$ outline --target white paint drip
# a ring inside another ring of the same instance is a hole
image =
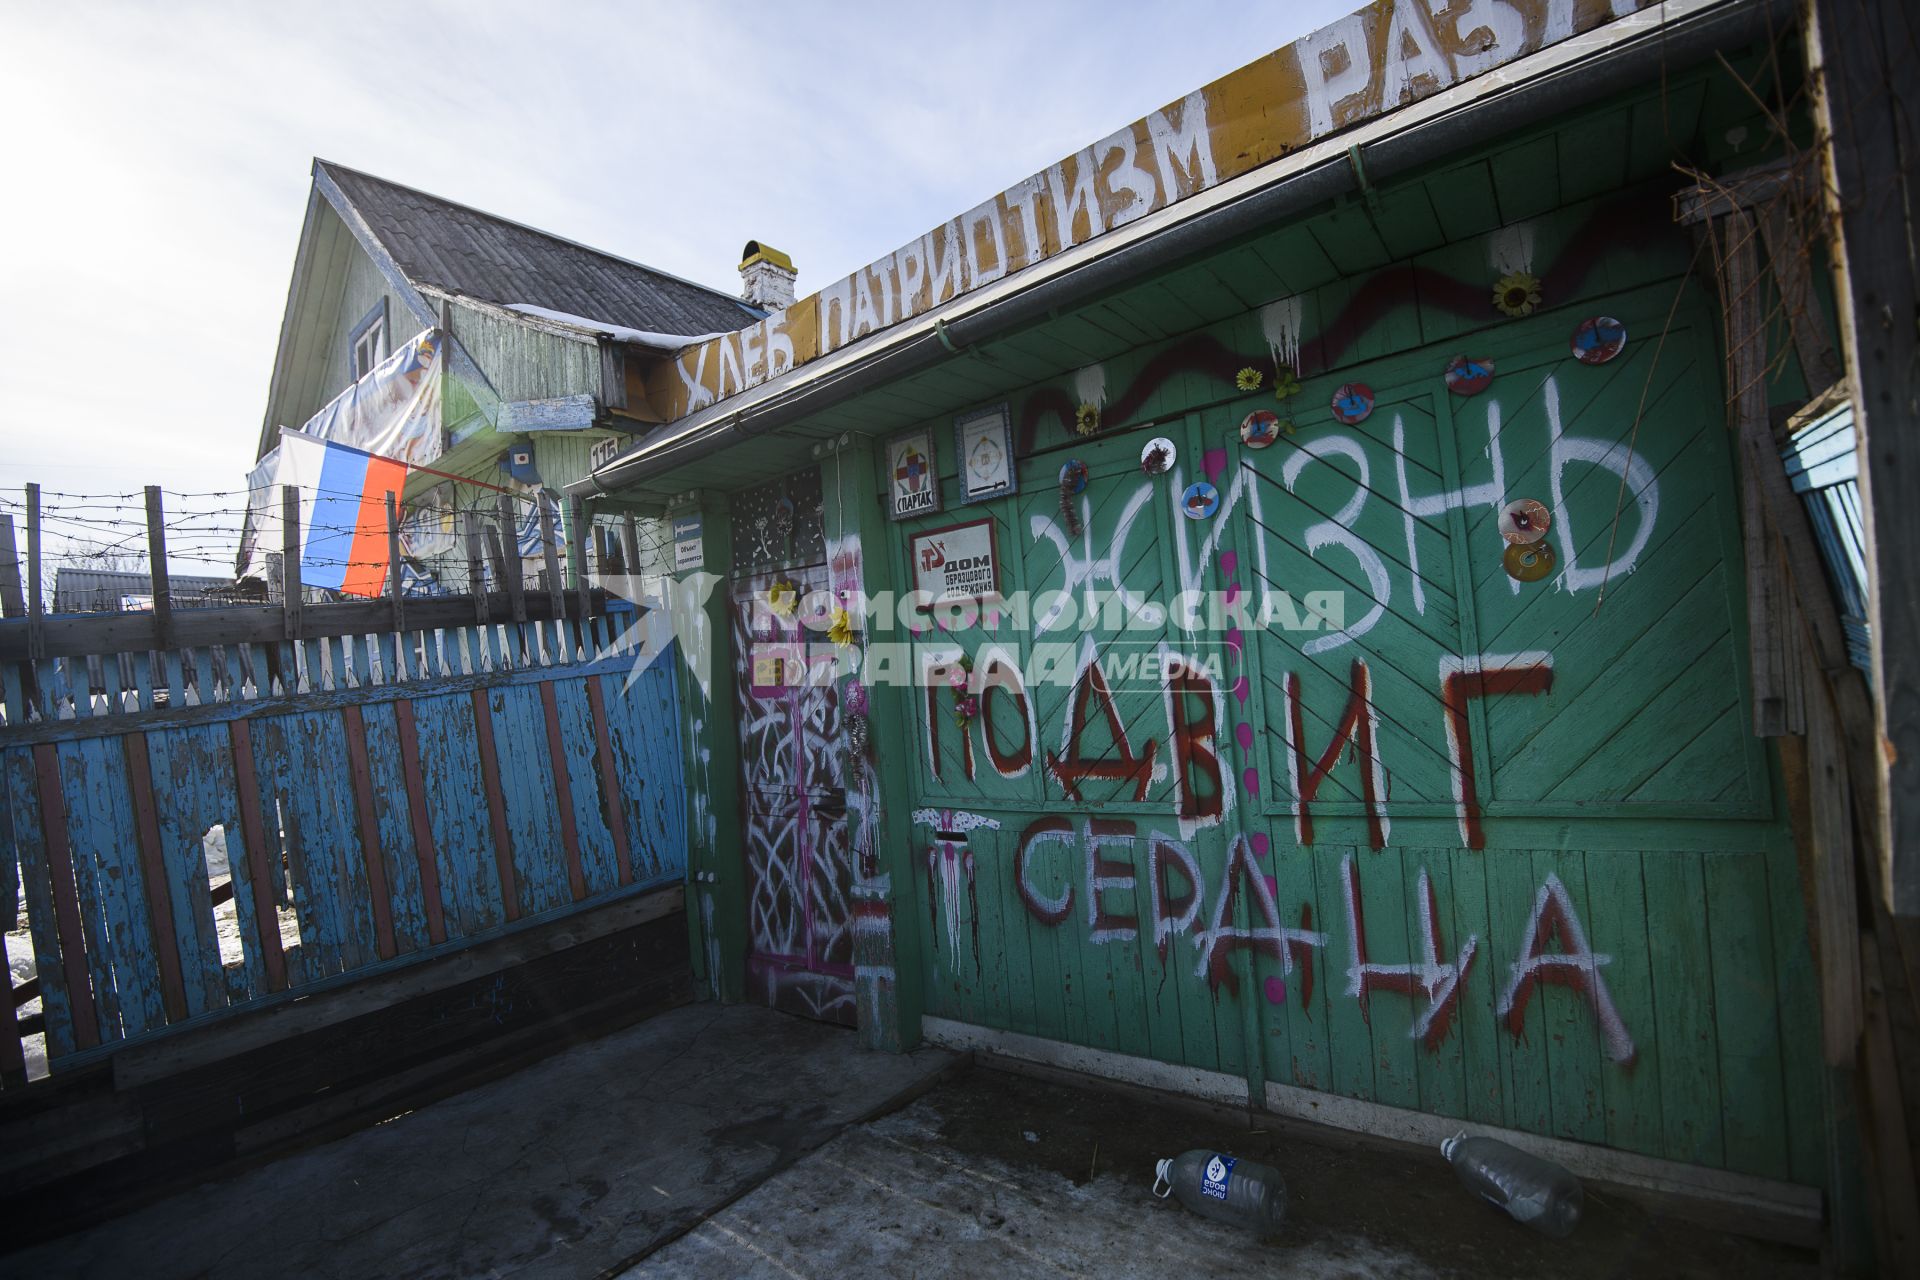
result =
[[[1262,331],[1277,366],[1290,368],[1297,377],[1301,368],[1299,356],[1303,309],[1303,296],[1295,295],[1271,302],[1260,308],[1258,313]]]
[[[1075,371],[1073,378],[1074,391],[1079,403],[1103,407],[1107,397],[1106,371],[1103,363],[1095,363]]]

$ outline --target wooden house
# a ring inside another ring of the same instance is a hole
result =
[[[1514,1],[1445,9],[1381,0],[1113,133],[761,322],[627,372],[660,425],[571,489],[580,500],[649,504],[686,532],[680,565],[722,580],[704,604],[716,680],[686,682],[694,949],[713,991],[854,1024],[876,1046],[939,1042],[1408,1140],[1493,1131],[1609,1183],[1758,1209],[1784,1233],[1859,1242],[1868,1202],[1912,1215],[1907,1125],[1873,993],[1912,990],[1885,921],[1899,878],[1874,826],[1883,760],[1834,602],[1845,556],[1822,562],[1781,455],[1806,479],[1811,423],[1833,461],[1834,406],[1845,401],[1818,146],[1799,34],[1779,4]],[[1800,486],[1842,514],[1822,544],[1841,551],[1851,472]],[[1860,653],[1860,587],[1840,593]]]

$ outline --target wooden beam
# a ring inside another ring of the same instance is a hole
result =
[[[0,618],[19,618],[25,616],[26,608],[22,586],[14,523],[11,516],[0,513]]]
[[[396,634],[406,631],[396,494],[389,490],[385,496],[386,536],[389,565],[387,576],[392,615],[392,629]]]
[[[463,527],[469,590],[474,606],[476,624],[485,624],[488,619],[487,593],[485,587],[480,534],[480,517],[477,511],[463,512]]]
[[[283,547],[282,570],[284,627],[284,637],[289,640],[301,639],[302,617],[301,549],[299,492],[295,486],[282,486]]]
[[[512,499],[504,494],[496,499],[496,512],[502,549],[499,568],[505,582],[513,623],[524,623],[527,619],[524,591],[522,561],[518,551],[518,539]]]
[[[27,513],[27,602],[28,640],[26,657],[33,662],[44,656],[43,630],[44,624],[44,607],[41,560],[41,513],[40,490],[38,484],[30,483],[25,486]]]
[[[1906,60],[1920,37],[1920,18],[1901,0],[1813,0],[1806,44],[1814,69],[1816,127],[1826,145],[1829,199],[1839,226],[1833,240],[1833,265],[1848,375],[1853,389],[1869,583],[1868,607],[1883,775],[1873,798],[1882,818],[1881,891],[1894,915],[1920,915],[1920,595],[1910,588],[1920,577],[1920,505],[1908,499],[1920,488],[1920,212],[1920,96],[1906,91],[1912,77]]]
[[[163,498],[161,486],[147,485],[145,490],[150,586],[154,622],[159,649],[171,648],[171,613],[170,582],[167,560]]]

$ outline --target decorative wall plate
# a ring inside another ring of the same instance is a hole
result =
[[[1273,444],[1280,434],[1280,419],[1278,414],[1269,410],[1261,409],[1249,413],[1240,424],[1239,435],[1244,446],[1251,449],[1263,449]]]
[[[1587,318],[1577,326],[1570,339],[1571,354],[1580,362],[1591,365],[1605,364],[1619,355],[1627,339],[1626,328],[1619,320],[1606,316]]]
[[[1214,485],[1204,481],[1198,481],[1188,486],[1183,494],[1181,510],[1190,519],[1200,520],[1212,517],[1219,505],[1219,494]]]
[[[1510,544],[1522,545],[1539,542],[1546,534],[1551,524],[1551,514],[1543,504],[1534,499],[1521,499],[1507,505],[1498,516],[1498,526],[1504,540]]]
[[[1059,482],[1063,492],[1080,493],[1086,489],[1089,474],[1087,466],[1081,459],[1073,458],[1062,465],[1059,474]]]
[[[1177,459],[1177,448],[1171,440],[1164,436],[1151,438],[1143,447],[1140,458],[1142,472],[1149,476],[1159,475],[1171,469]]]
[[[1354,382],[1341,385],[1333,394],[1331,405],[1334,418],[1345,425],[1355,425],[1367,418],[1373,410],[1375,402],[1374,392],[1367,384]]]
[[[1556,564],[1556,556],[1550,544],[1543,540],[1537,542],[1509,545],[1503,555],[1503,565],[1509,576],[1518,581],[1529,583],[1544,579],[1552,573]]]
[[[1490,360],[1458,355],[1451,360],[1445,369],[1445,379],[1449,390],[1457,395],[1468,396],[1482,392],[1491,382],[1494,375],[1494,363]]]

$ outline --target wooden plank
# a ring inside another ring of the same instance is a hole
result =
[[[25,657],[33,662],[45,657],[43,638],[44,612],[41,554],[41,515],[40,489],[38,484],[30,483],[25,486],[27,514],[27,643]]]
[[[289,640],[299,639],[303,633],[302,623],[303,591],[301,580],[301,543],[299,490],[294,486],[282,486],[283,555],[282,568],[284,637]]]
[[[170,647],[171,597],[166,545],[164,509],[161,486],[149,485],[145,489],[150,584],[155,631],[159,647]]]
[[[1920,97],[1888,88],[1900,82],[1899,62],[1917,39],[1912,6],[1899,0],[1815,1],[1808,41],[1820,66],[1815,109],[1822,141],[1827,143],[1827,207],[1838,216],[1839,234],[1832,238],[1848,374],[1853,388],[1863,497],[1868,530],[1869,614],[1881,724],[1871,755],[1879,786],[1867,793],[1868,807],[1881,816],[1882,893],[1895,915],[1920,914],[1920,639],[1920,596],[1902,586],[1920,579],[1920,509],[1911,501],[1914,448],[1920,439],[1920,335],[1910,320],[1920,309],[1920,286],[1911,244],[1918,197],[1911,181],[1891,181],[1920,168]]]
[[[545,577],[544,588],[551,593],[557,593],[564,604],[564,586],[559,567],[556,528],[556,515],[552,498],[542,490],[538,500],[538,510]],[[565,616],[563,611],[556,621],[552,632],[556,643],[564,643],[565,631]]]
[[[27,611],[23,595],[14,521],[10,515],[0,514],[0,617],[11,619],[23,617]],[[629,523],[633,517],[627,516]]]
[[[427,811],[426,784],[422,772],[418,734],[412,700],[400,699],[393,704],[398,727],[401,758],[408,800],[409,814],[419,868],[421,891],[424,900],[430,942],[437,945],[448,940],[439,875],[436,843]]]
[[[634,877],[626,816],[620,801],[621,787],[610,744],[607,711],[601,677],[589,675],[585,680],[595,740],[603,811],[613,839],[620,884],[630,884]]]
[[[1788,1169],[1781,1059],[1781,1036],[1775,993],[1777,989],[1764,859],[1758,854],[1720,852],[1704,856],[1708,935],[1713,943],[1711,959],[1727,1168],[1770,1177],[1786,1177]]]
[[[396,495],[390,490],[385,494],[386,544],[388,558],[387,569],[387,584],[392,613],[391,630],[402,634],[406,629],[402,566],[399,548],[399,526]]]
[[[578,902],[587,895],[587,887],[573,807],[567,757],[563,740],[553,682],[549,680],[539,683],[539,695],[544,716],[548,753],[552,769],[553,794],[558,813],[569,885],[573,899]]]
[[[502,494],[496,500],[499,550],[497,567],[503,579],[509,602],[511,620],[517,624],[526,622],[528,616],[524,596],[523,566],[519,552],[512,499]]]
[[[4,765],[4,757],[0,757],[0,852],[0,892],[0,909],[10,927],[18,920],[20,909],[20,857],[14,828],[12,788]],[[5,986],[0,989],[0,1089],[12,1089],[25,1084],[27,1077],[24,1054],[16,1014],[20,997],[13,981],[10,959]]]
[[[174,924],[173,888],[162,850],[146,734],[134,731],[123,738],[129,784],[131,788],[145,903],[161,982],[162,995],[168,1020],[176,1022],[187,1017],[187,1003],[180,951]]]
[[[41,824],[46,854],[46,867],[51,880],[60,954],[76,1047],[82,1050],[99,1045],[101,1038],[75,884],[72,850],[64,801],[64,787],[54,746],[42,744],[33,749]]]
[[[269,990],[277,993],[288,985],[287,967],[272,893],[275,881],[268,862],[266,838],[249,721],[236,719],[229,728],[236,792],[245,848],[244,856],[251,888],[250,902],[242,903],[236,893],[236,907],[250,907],[257,935],[260,963],[264,969]],[[235,866],[229,845],[230,866]]]
[[[373,784],[369,766],[365,727],[360,707],[351,705],[342,710],[348,761],[357,819],[359,840],[370,892],[370,900],[379,956],[384,959],[392,958],[397,952],[393,921],[393,908],[374,803]]]
[[[500,767],[495,745],[489,695],[486,690],[476,688],[470,694],[476,733],[481,783],[484,789],[492,837],[492,846],[497,869],[501,904],[506,918],[510,923],[520,916],[518,882],[512,837],[507,822]]]

